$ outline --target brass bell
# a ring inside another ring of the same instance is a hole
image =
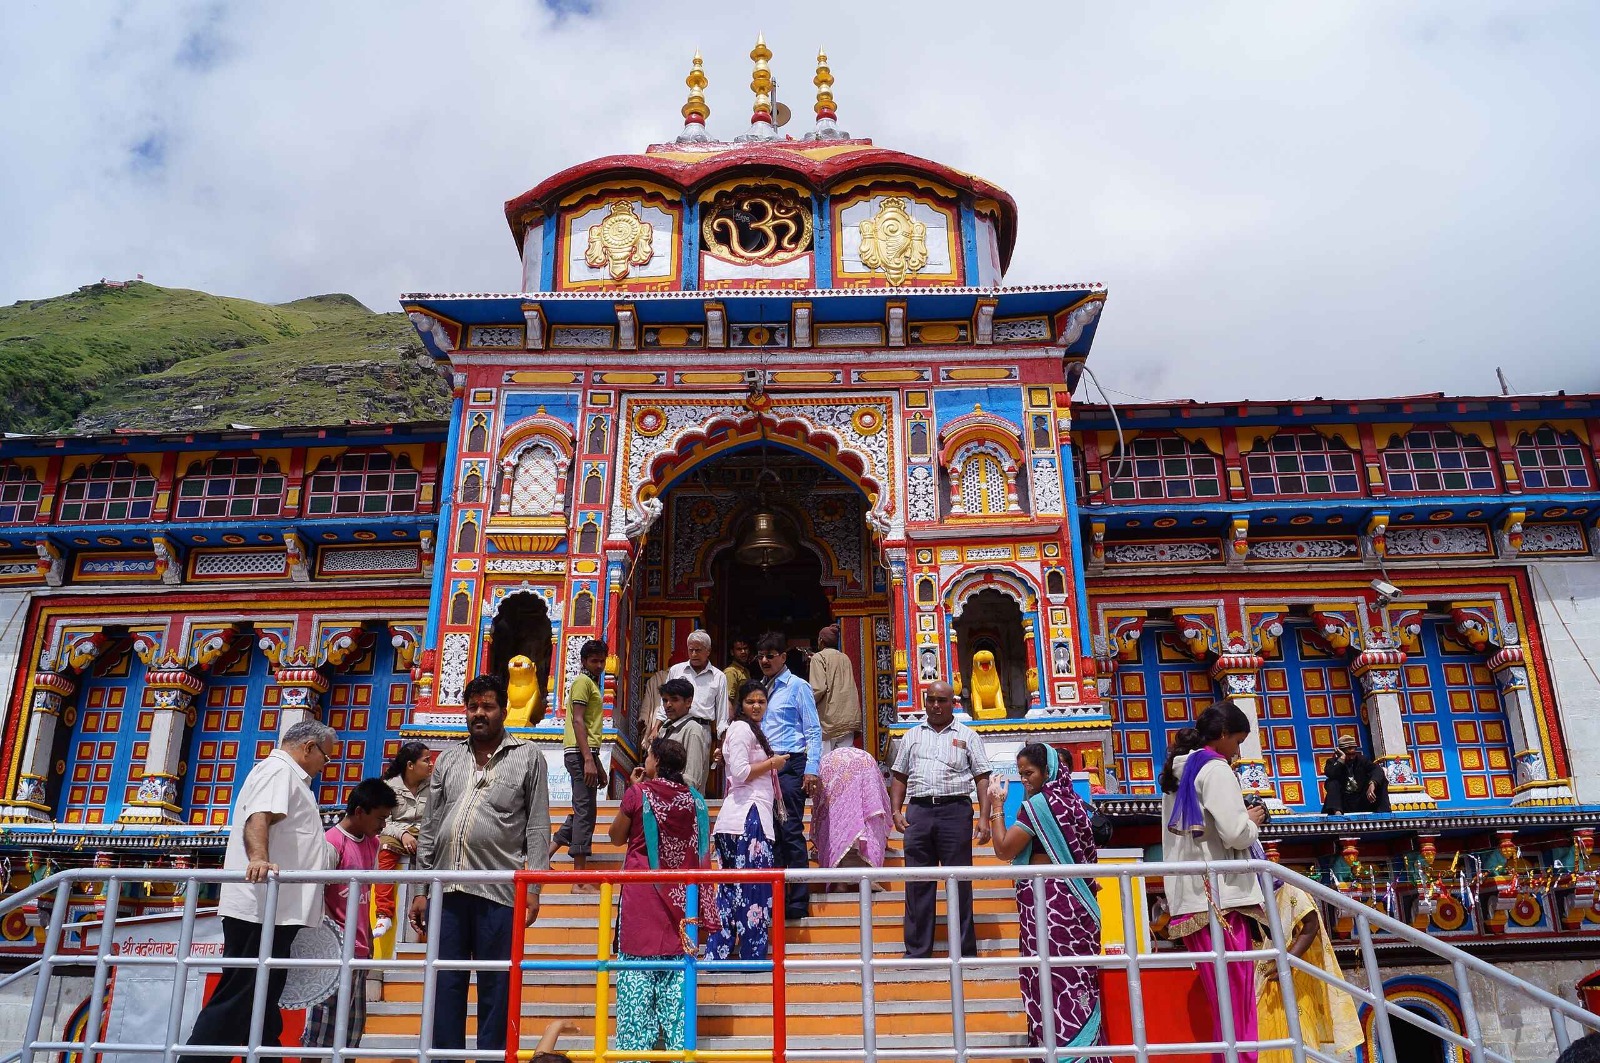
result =
[[[735,556],[740,563],[757,566],[763,569],[786,562],[795,555],[795,547],[785,534],[777,514],[769,510],[759,510],[754,514],[747,532],[735,550]]]

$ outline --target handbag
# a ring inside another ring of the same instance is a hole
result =
[[[1106,847],[1112,841],[1114,830],[1113,822],[1106,814],[1096,809],[1092,811],[1090,819],[1091,830],[1096,847],[1101,848]]]

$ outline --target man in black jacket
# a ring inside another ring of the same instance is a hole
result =
[[[1351,734],[1339,738],[1339,753],[1330,758],[1326,766],[1324,781],[1325,798],[1322,811],[1326,815],[1336,815],[1348,812],[1390,812],[1386,778],[1381,768],[1360,752],[1358,740]]]

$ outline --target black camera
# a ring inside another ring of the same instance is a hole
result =
[[[1243,802],[1247,810],[1251,808],[1258,807],[1262,808],[1265,813],[1265,818],[1263,824],[1270,822],[1272,817],[1271,811],[1260,795],[1251,793],[1243,796]]]

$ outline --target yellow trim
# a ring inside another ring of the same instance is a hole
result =
[[[1373,436],[1376,448],[1380,451],[1388,449],[1393,445],[1391,441],[1393,437],[1398,436],[1403,440],[1404,436],[1417,426],[1417,422],[1394,422],[1376,424],[1372,426]]]
[[[523,370],[509,373],[507,377],[507,383],[522,384],[577,384],[582,382],[582,374],[577,372],[550,370]]]
[[[848,177],[825,188],[826,194],[836,202],[846,196],[853,202],[879,194],[894,194],[890,190],[906,186],[953,202],[959,200],[959,194],[955,189],[919,175],[901,172]],[[861,190],[867,190],[868,195],[860,195]]]
[[[1534,432],[1541,427],[1548,426],[1559,432],[1572,432],[1584,445],[1590,445],[1591,441],[1585,422],[1579,419],[1541,419],[1531,420],[1506,421],[1505,425],[1512,445],[1516,445],[1518,435],[1523,432]]]
[[[1239,452],[1241,456],[1252,452],[1258,444],[1263,444],[1270,440],[1283,426],[1267,425],[1269,426],[1241,426],[1234,429]]]
[[[1350,424],[1330,424],[1326,425],[1313,425],[1312,428],[1327,441],[1332,442],[1336,441],[1348,449],[1359,453],[1361,448],[1359,432],[1357,426]]]
[[[797,194],[809,203],[814,198],[812,189],[790,178],[778,176],[762,176],[758,178],[746,174],[723,180],[702,189],[697,193],[696,202],[703,205],[708,202],[720,192],[736,189],[752,189],[764,186],[776,186]]]
[[[575,208],[586,205],[589,198],[598,201],[610,198],[624,198],[642,193],[656,195],[676,205],[681,204],[682,192],[666,185],[643,180],[628,179],[623,181],[601,179],[585,185],[579,189],[568,193],[557,204],[563,214],[568,213],[567,208]]]
[[[1224,454],[1221,428],[1187,428],[1181,427],[1174,430],[1180,437],[1191,443],[1199,443],[1206,447],[1213,456],[1221,458]]]
[[[1462,436],[1475,435],[1482,446],[1492,451],[1495,447],[1496,438],[1492,423],[1484,421],[1453,421],[1447,423],[1449,428]]]

